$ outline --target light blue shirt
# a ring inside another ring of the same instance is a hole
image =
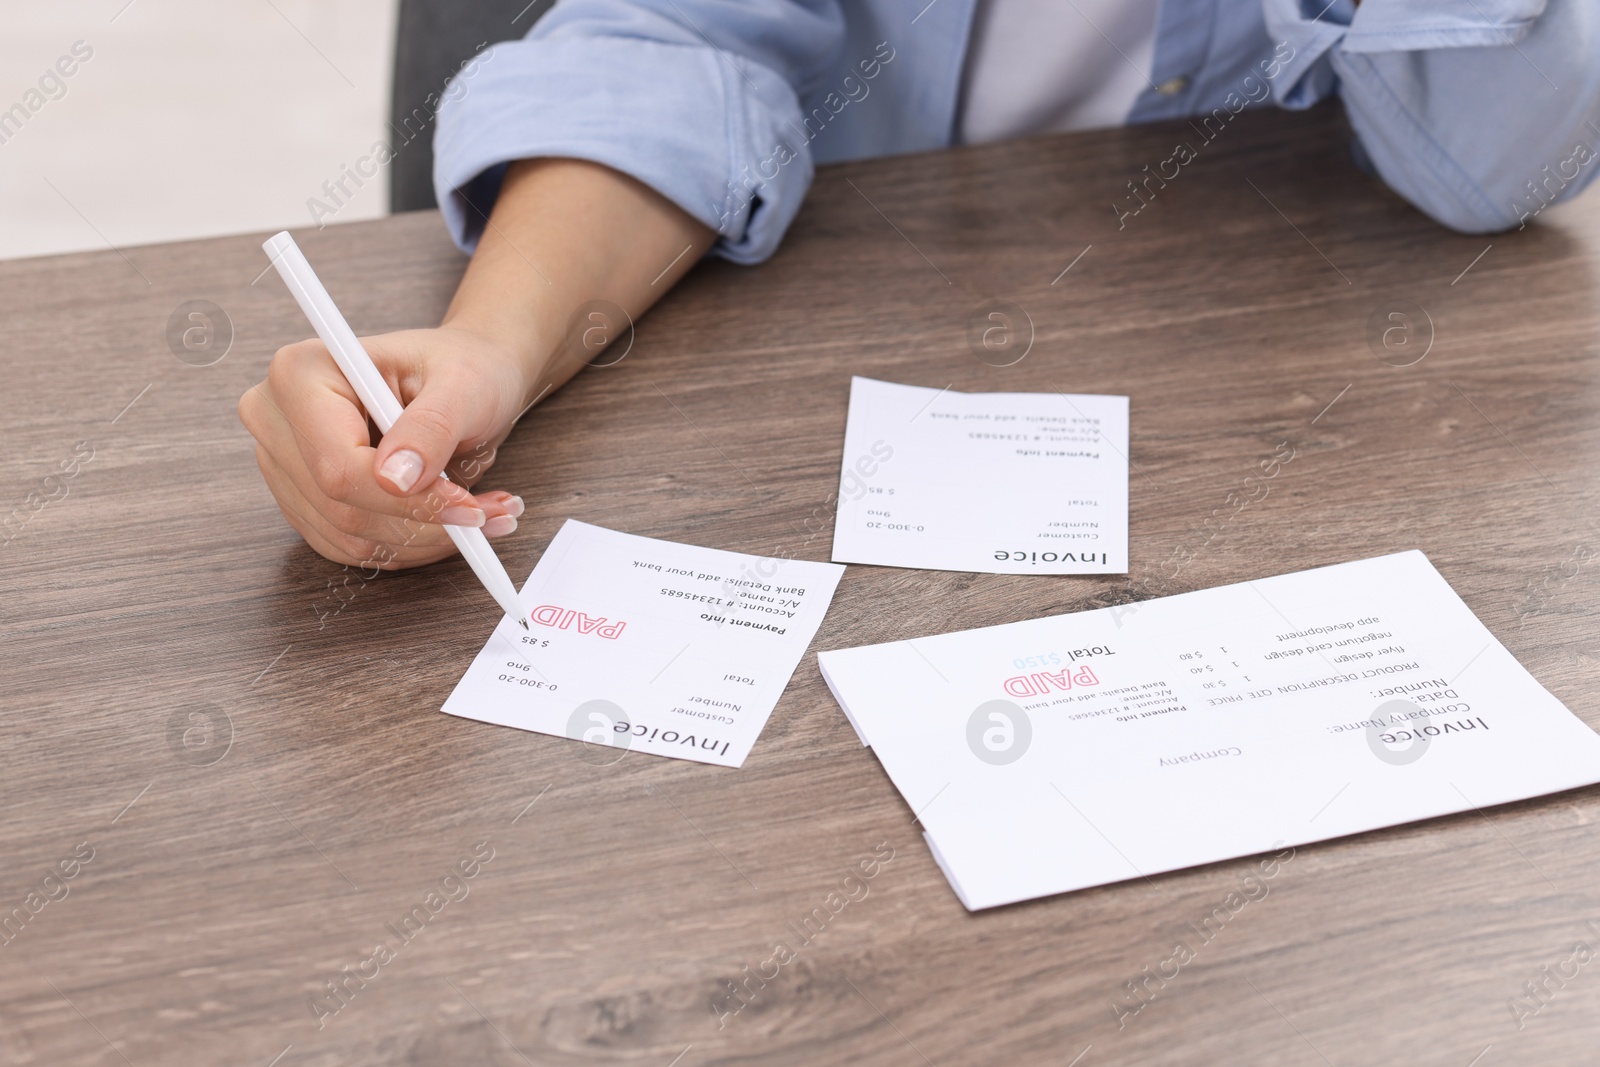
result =
[[[757,263],[773,253],[810,187],[814,164],[943,147],[956,139],[960,87],[974,0],[780,0],[560,0],[523,40],[495,45],[458,73],[445,97],[435,137],[435,187],[445,220],[458,246],[473,250],[510,160],[540,157],[580,158],[608,165],[649,185],[720,234],[714,252],[738,263]],[[1549,204],[1576,195],[1600,169],[1600,8],[1596,0],[1367,0],[1358,7],[1349,0],[1162,0],[1151,81],[1128,115],[1129,123],[1191,117],[1211,131],[1245,108],[1271,99],[1283,108],[1304,109],[1333,94],[1341,97],[1367,165],[1420,210],[1452,229],[1478,233],[1523,226]]]

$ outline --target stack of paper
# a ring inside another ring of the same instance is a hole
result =
[[[1420,552],[1409,552],[1119,607],[820,654],[822,675],[865,744],[870,745],[921,822],[936,860],[967,908],[979,909],[1546,794],[1600,782],[1600,738],[1538,684],[1488,632]]]

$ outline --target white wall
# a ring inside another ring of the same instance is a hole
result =
[[[55,0],[6,3],[0,17],[0,114],[17,104],[37,106],[18,130],[0,125],[0,249],[7,258],[309,225],[307,200],[386,134],[397,0]],[[387,212],[387,172],[380,172],[341,207],[333,222],[373,217]],[[93,53],[60,88],[46,84],[58,99],[39,91],[39,79],[80,41]]]

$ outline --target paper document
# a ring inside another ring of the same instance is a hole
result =
[[[1479,808],[1600,782],[1600,737],[1542,688],[1473,615],[1421,552],[1408,552],[1128,605],[818,655],[822,674],[847,715],[919,818],[939,864],[967,908],[984,908]]]
[[[1128,569],[1128,401],[1127,397],[1050,393],[967,393],[894,384],[855,376],[852,380],[832,555],[837,562],[989,573],[1028,574],[1126,573]]]
[[[574,739],[620,755],[629,750],[737,768],[744,761],[824,617],[843,568],[833,564],[743,555],[625,534],[568,519],[552,541],[520,592],[532,625],[528,632],[504,617],[443,706],[448,714]]]

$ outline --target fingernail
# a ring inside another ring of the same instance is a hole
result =
[[[443,524],[466,527],[484,527],[486,522],[486,513],[480,509],[463,505],[451,505],[444,508],[439,515]]]
[[[424,468],[424,461],[420,455],[410,450],[401,450],[392,454],[380,467],[379,474],[403,492],[409,492],[417,482]]]
[[[504,503],[513,519],[520,517],[524,514],[525,508],[523,500],[518,496],[513,495]]]
[[[516,519],[510,515],[501,515],[488,520],[484,527],[485,536],[494,537],[502,536],[513,532],[517,527]]]

